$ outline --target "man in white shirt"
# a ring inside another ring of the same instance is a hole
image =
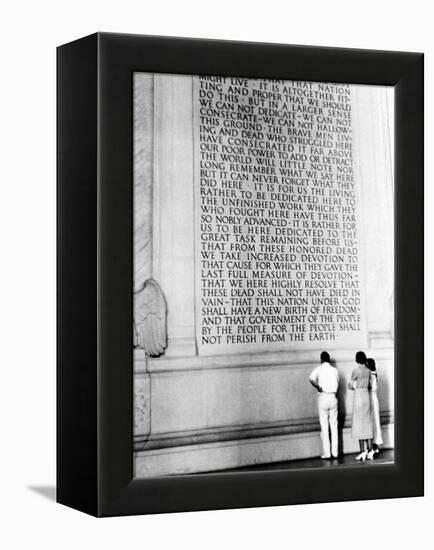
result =
[[[310,382],[318,391],[318,404],[319,418],[321,429],[321,435],[323,450],[321,458],[325,459],[338,457],[338,436],[337,423],[338,409],[336,396],[339,383],[339,374],[336,368],[330,364],[330,357],[328,352],[323,351],[320,357],[321,361],[321,365],[315,368],[310,375]],[[329,426],[331,435],[331,449],[330,449]]]

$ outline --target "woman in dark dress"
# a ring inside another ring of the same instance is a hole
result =
[[[373,457],[372,448],[373,430],[371,396],[370,397],[371,381],[371,371],[366,365],[366,356],[364,352],[359,351],[356,355],[357,368],[352,371],[351,381],[348,385],[349,389],[354,391],[352,429],[352,436],[359,441],[360,453],[355,459],[364,461]]]

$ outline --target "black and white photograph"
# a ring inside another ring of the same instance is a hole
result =
[[[134,364],[134,475],[138,477],[276,469],[368,466],[394,462],[394,154],[394,87],[216,76],[180,75],[134,72]]]

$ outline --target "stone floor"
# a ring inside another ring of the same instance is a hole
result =
[[[265,470],[288,469],[322,468],[338,466],[353,466],[359,464],[364,467],[368,467],[375,464],[385,464],[394,462],[394,449],[381,450],[374,460],[361,463],[355,461],[356,454],[350,454],[344,455],[336,459],[324,460],[320,458],[316,458],[266,464],[257,465],[234,469],[224,471],[232,471],[254,471]]]

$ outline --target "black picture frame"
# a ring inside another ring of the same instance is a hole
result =
[[[58,48],[57,112],[58,116],[58,237],[57,484],[57,501],[96,516],[108,516],[419,496],[423,494],[423,306],[423,55],[419,53],[391,52],[98,33]],[[189,475],[133,479],[132,443],[133,391],[132,318],[133,240],[133,73],[137,71],[163,73],[221,75],[395,86],[395,357],[395,463],[364,468],[338,468]]]

